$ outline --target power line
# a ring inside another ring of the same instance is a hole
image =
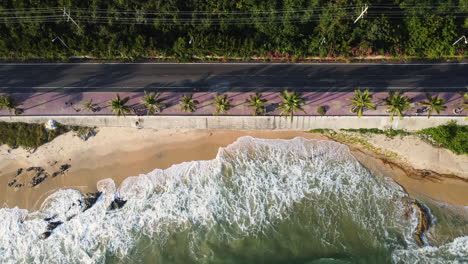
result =
[[[356,6],[343,6],[335,8],[299,9],[285,10],[241,11],[224,11],[213,13],[206,11],[175,11],[174,13],[162,12],[147,12],[139,10],[122,10],[118,11],[97,9],[75,9],[74,13],[74,18],[71,17],[71,10],[63,9],[63,15],[59,15],[60,9],[56,8],[44,9],[22,9],[15,12],[11,11],[7,14],[0,10],[0,23],[56,23],[63,22],[65,18],[73,23],[80,28],[77,22],[83,23],[110,24],[148,24],[161,23],[169,25],[180,25],[184,24],[195,25],[204,25],[231,24],[243,22],[253,22],[258,23],[262,22],[289,23],[303,23],[317,21],[322,17],[323,13],[315,13],[312,11],[323,10],[341,10],[345,13],[328,13],[329,19],[346,19],[346,16],[353,16],[353,10],[361,8]],[[413,16],[404,12],[406,10],[377,10],[388,6],[376,5],[367,11],[366,17],[371,18],[377,18],[383,16],[389,19],[399,19]],[[424,14],[449,15],[453,17],[468,17],[468,12],[460,11],[448,12],[450,11],[429,10],[425,10]],[[228,16],[236,14],[235,18]],[[362,16],[364,12],[363,11],[357,20]]]

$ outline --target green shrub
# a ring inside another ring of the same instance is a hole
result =
[[[311,133],[318,133],[323,134],[332,132],[334,130],[328,129],[312,129],[308,131]]]
[[[418,135],[422,138],[428,140],[432,143],[437,145],[441,144],[442,147],[446,148],[459,155],[464,154],[468,154],[468,126],[464,125],[459,125],[454,121],[450,121],[449,123],[436,127],[424,129],[418,132]]]
[[[321,106],[317,109],[317,113],[323,116],[324,115],[325,115],[327,111],[325,106]]]
[[[51,141],[56,137],[60,135],[69,131],[68,127],[57,123],[57,128],[54,130],[47,131],[43,124],[32,124],[15,122],[15,123],[4,122],[0,122],[0,144],[6,144],[10,147],[14,148],[18,147],[31,148],[35,148],[41,145]]]
[[[402,130],[395,130],[393,129],[383,130],[375,128],[368,129],[364,128],[359,128],[361,129],[340,129],[341,131],[354,132],[364,134],[381,134],[385,135],[389,137],[393,137],[399,135],[404,136],[411,135],[412,133]]]

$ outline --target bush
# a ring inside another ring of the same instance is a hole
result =
[[[464,125],[459,125],[454,121],[450,121],[448,124],[436,127],[424,129],[417,133],[424,139],[428,139],[434,144],[441,144],[442,147],[446,148],[459,155],[464,154],[468,154],[468,126]]]
[[[309,56],[317,56],[350,60],[354,57],[384,55],[389,58],[404,58],[409,55],[424,58],[435,58],[457,54],[464,56],[462,43],[453,46],[451,42],[460,37],[457,32],[464,32],[467,23],[463,16],[466,11],[466,1],[448,1],[444,0],[422,1],[409,0],[389,1],[376,0],[364,1],[349,0],[329,1],[317,0],[309,1],[299,0],[277,1],[260,0],[226,1],[201,0],[197,1],[176,0],[127,1],[59,1],[55,0],[29,1],[8,1],[0,1],[6,23],[0,24],[0,57],[14,59],[25,59],[42,58],[68,60],[69,55],[89,55],[102,59],[131,59],[173,56],[179,61],[193,60],[193,56],[202,57],[207,56],[236,57],[248,60],[252,55],[279,61],[300,60]],[[79,33],[74,23],[62,23],[60,17],[62,13],[57,7],[69,8],[74,17],[89,17],[79,25],[84,31]],[[377,15],[367,16],[354,25],[350,17],[355,18],[363,3],[367,1]],[[45,23],[31,18],[45,15],[56,16],[55,23]],[[57,42],[51,42],[50,38],[57,35],[64,39],[69,49]],[[151,10],[158,10],[160,15],[144,13]],[[125,10],[134,12],[120,12]]]
[[[57,123],[57,128],[54,130],[47,131],[43,124],[39,124],[17,123],[19,122],[12,123],[4,122],[0,122],[0,144],[6,144],[12,148],[20,147],[29,148],[36,148],[43,144],[52,141],[56,137],[60,135],[69,131],[69,129],[65,126]]]
[[[402,130],[395,130],[393,129],[383,130],[375,128],[368,129],[362,128],[358,129],[340,129],[341,131],[354,132],[364,134],[381,134],[385,135],[389,137],[393,137],[399,135],[405,136],[409,135],[413,134],[412,133]]]
[[[321,106],[317,109],[317,113],[323,116],[324,115],[325,115],[327,111],[325,106]]]

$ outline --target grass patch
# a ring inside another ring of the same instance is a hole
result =
[[[413,133],[407,131],[398,129],[399,130],[391,129],[383,130],[375,128],[368,129],[364,128],[359,128],[361,129],[339,129],[342,131],[350,132],[354,132],[364,134],[380,134],[385,135],[389,137],[394,137],[398,135],[405,136],[411,135]]]
[[[8,122],[0,122],[0,144],[6,144],[12,148],[20,147],[29,148],[36,148],[43,144],[51,141],[56,137],[69,131],[69,128],[61,124],[57,124],[57,128],[54,130],[46,131],[44,124],[33,124],[16,122],[12,123]]]
[[[329,129],[312,129],[308,131],[311,133],[316,133],[325,134],[329,133],[334,132],[333,130]]]
[[[90,136],[96,135],[94,128],[74,126],[67,126],[56,122],[56,129],[52,130],[46,130],[44,124],[14,122],[0,122],[0,145],[5,144],[12,148],[22,147],[29,149],[33,149],[51,141],[58,136],[71,131],[75,131],[76,135],[85,140]]]
[[[348,134],[342,133],[332,133],[328,134],[328,136],[333,139],[339,142],[346,144],[356,144],[360,145],[366,149],[367,149],[384,156],[388,158],[397,158],[398,156],[396,153],[388,150],[376,147],[372,144],[361,138],[353,136]]]
[[[449,123],[439,126],[425,129],[415,132],[410,132],[403,130],[395,130],[393,129],[383,130],[375,128],[369,129],[364,128],[358,129],[340,129],[341,132],[350,132],[364,134],[381,134],[390,137],[415,135],[429,143],[437,147],[442,147],[450,150],[458,155],[464,155],[468,154],[468,126],[464,125],[459,125],[454,121],[450,121]],[[330,129],[313,129],[308,132],[323,134],[344,143],[357,143],[372,149],[371,145],[360,138],[340,133]]]
[[[435,145],[440,146],[446,148],[459,155],[468,154],[468,126],[464,125],[459,125],[454,121],[450,121],[449,123],[436,127],[424,129],[417,133],[421,138],[426,140]]]

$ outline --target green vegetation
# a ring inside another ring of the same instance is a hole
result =
[[[33,149],[51,141],[58,136],[71,131],[77,136],[84,140],[86,140],[97,133],[96,128],[79,126],[68,126],[55,122],[56,128],[52,130],[47,130],[43,124],[16,122],[0,122],[0,145],[5,144],[12,148],[22,147],[28,149]]]
[[[155,113],[156,112],[161,112],[162,110],[166,105],[163,101],[163,100],[159,98],[161,94],[157,92],[152,93],[148,93],[144,90],[144,97],[142,102],[144,105],[146,109],[147,113],[147,115],[151,115]]]
[[[305,100],[302,98],[302,94],[300,93],[295,92],[291,93],[287,90],[285,90],[279,94],[279,97],[283,100],[282,104],[281,102],[277,108],[277,109],[281,110],[280,114],[285,116],[289,116],[292,123],[293,119],[294,113],[298,111],[306,112],[303,110],[302,105],[305,104]]]
[[[69,131],[69,128],[63,125],[58,124],[56,129],[47,131],[43,124],[14,123],[4,122],[0,122],[0,144],[6,144],[12,148],[21,147],[33,149],[52,140],[56,137],[60,135]]]
[[[352,113],[356,113],[359,117],[361,117],[366,109],[371,109],[375,110],[376,109],[376,105],[375,104],[371,102],[373,97],[373,95],[371,95],[367,89],[363,92],[359,89],[360,90],[354,90],[354,94],[355,94],[353,98],[348,99],[346,99],[351,101],[351,107],[352,105],[351,111]]]
[[[227,99],[227,95],[216,95],[215,94],[213,103],[216,107],[215,111],[214,111],[213,115],[218,115],[221,113],[226,113],[232,108],[231,101],[230,99]]]
[[[391,129],[383,130],[375,128],[368,129],[364,128],[359,128],[361,129],[339,129],[342,131],[350,132],[354,132],[364,134],[381,134],[385,135],[389,137],[394,137],[398,135],[405,136],[411,135],[413,133],[403,130],[399,130]]]
[[[262,94],[258,93],[254,94],[256,95],[250,95],[248,99],[246,99],[247,106],[254,109],[253,110],[252,116],[253,114],[255,116],[263,114],[266,112],[266,109],[264,105],[267,101],[267,100],[262,98]]]
[[[395,115],[399,116],[401,120],[403,117],[403,112],[411,109],[410,104],[411,99],[408,97],[403,95],[404,93],[400,91],[400,92],[395,93],[394,91],[390,91],[388,97],[382,99],[384,102],[386,107],[387,107],[390,114],[390,119],[392,120]]]
[[[464,154],[468,154],[468,126],[457,125],[455,121],[453,121],[443,125],[436,127],[424,129],[418,132],[418,135],[423,138],[428,140],[435,145],[438,145],[448,149],[455,153],[459,155]]]
[[[91,100],[86,101],[82,104],[83,108],[91,112],[93,112],[93,113],[98,111],[98,104],[93,103],[91,98]]]
[[[420,102],[421,105],[428,107],[428,118],[430,117],[433,111],[434,111],[438,114],[440,114],[440,111],[442,111],[446,110],[447,107],[445,105],[446,101],[444,99],[440,98],[436,95],[437,96],[432,96],[428,93],[425,94],[427,101]]]
[[[463,94],[464,100],[463,102],[459,104],[463,109],[463,111],[468,111],[468,93],[465,93]],[[466,118],[468,121],[468,116]]]
[[[14,114],[18,115],[22,113],[22,109],[21,111],[18,107],[20,105],[12,96],[8,95],[5,95],[0,97],[0,110],[3,109],[9,110],[10,114]]]
[[[318,114],[323,116],[324,115],[325,115],[327,111],[325,106],[320,106],[319,108],[318,106],[317,112]]]
[[[199,103],[199,101],[193,99],[193,95],[191,94],[189,95],[183,95],[180,100],[181,110],[185,112],[194,112],[197,110],[197,106]]]
[[[125,114],[130,113],[131,109],[130,107],[126,105],[130,98],[128,97],[121,99],[118,93],[115,98],[108,102],[112,110],[117,116],[121,116],[121,115],[125,116]]]
[[[388,137],[415,135],[435,146],[439,147],[443,147],[450,150],[458,155],[468,154],[468,126],[464,125],[458,125],[454,120],[444,125],[429,128],[414,132],[410,132],[403,130],[395,130],[393,129],[383,130],[375,128],[367,129],[362,128],[360,129],[340,129],[341,132],[348,132],[364,134],[380,134],[385,135]],[[314,129],[309,131],[312,133],[320,133],[328,136],[341,142],[367,144],[364,142],[358,142],[362,139],[358,139],[350,135],[344,135],[347,133],[339,133],[330,129]]]
[[[333,133],[335,132],[331,129],[312,129],[308,131],[311,133],[318,133],[322,134]]]
[[[335,58],[359,57],[380,55],[386,58],[437,58],[449,56],[467,57],[463,42],[453,46],[453,42],[468,28],[467,7],[466,1],[427,0],[365,0],[313,0],[309,1],[299,0],[281,1],[255,0],[202,0],[198,1],[174,0],[81,1],[77,0],[63,1],[50,0],[34,1],[18,1],[6,0],[0,2],[0,57],[18,59],[45,58],[66,60],[70,55],[113,59],[117,58],[133,60],[138,58],[173,57],[179,61],[190,61],[195,56],[210,59],[206,56],[247,59],[253,56],[271,60],[296,61],[312,56]],[[370,6],[368,14],[357,23],[353,23],[366,3]],[[62,7],[66,8],[79,27],[64,18]],[[59,35],[65,44],[58,41],[50,41]]]

